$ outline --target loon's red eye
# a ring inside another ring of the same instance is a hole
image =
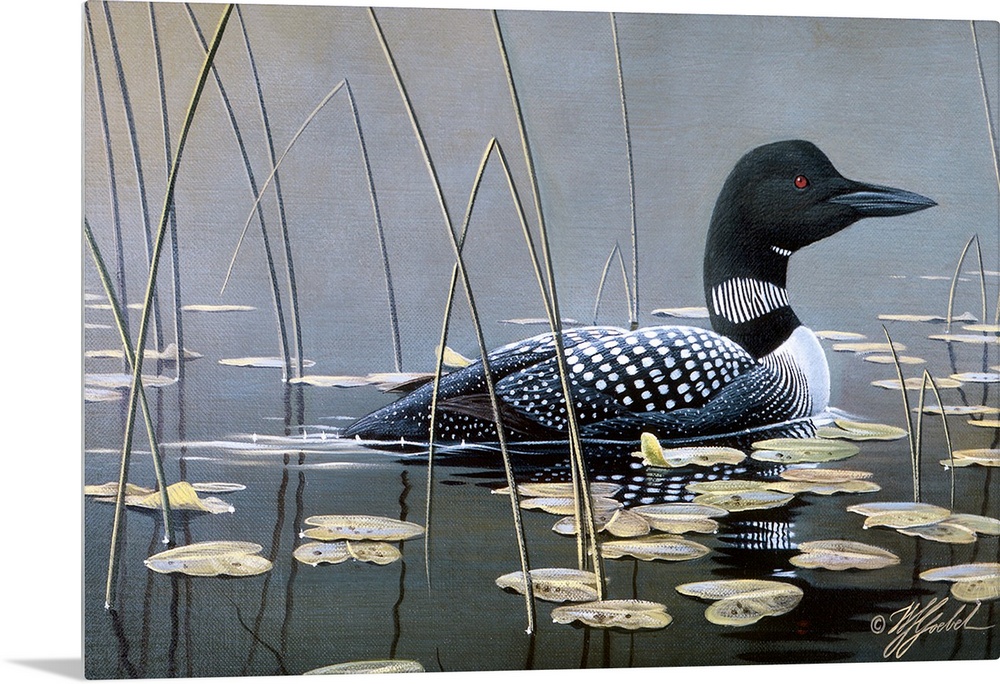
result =
[[[804,189],[809,185],[809,181],[807,177],[803,175],[797,175],[794,179],[793,183],[796,188],[800,189]]]

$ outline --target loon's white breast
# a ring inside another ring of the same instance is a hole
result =
[[[813,416],[825,410],[829,402],[830,392],[830,378],[829,369],[825,353],[818,339],[811,329],[800,324],[792,333],[777,349],[759,360],[763,365],[790,367],[796,371],[800,382],[805,383]]]

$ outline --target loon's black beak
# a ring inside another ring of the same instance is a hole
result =
[[[919,194],[896,188],[858,183],[852,182],[847,191],[835,195],[827,199],[827,202],[850,207],[863,217],[882,217],[903,215],[936,206],[936,202]]]

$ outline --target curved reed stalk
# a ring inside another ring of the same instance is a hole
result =
[[[981,320],[985,321],[987,314],[985,272],[982,255],[981,246],[978,234],[973,234],[967,242],[961,253],[950,285],[946,321],[946,332],[951,332],[953,313],[954,300],[961,269],[968,251],[974,241],[976,243],[979,266],[981,293],[981,305],[982,309]]]
[[[638,257],[634,167],[627,106],[617,28],[617,19],[615,13],[611,11],[610,18],[612,35],[614,47],[626,145],[626,153],[629,177],[632,256],[632,288],[630,320],[630,328],[635,331],[638,327],[639,293],[639,264]]]
[[[304,355],[298,303],[298,294],[284,202],[279,177],[274,175],[274,186],[286,266],[287,283],[289,290],[293,339],[295,372],[295,377],[302,377]],[[258,70],[243,17],[241,7],[237,5],[236,10],[239,23],[256,89],[257,98],[266,140],[270,163],[273,169],[276,160],[274,142]]]
[[[84,218],[84,233],[113,314],[121,340],[124,355],[130,368],[135,365],[135,355],[131,347],[131,343],[127,336],[124,325],[125,315],[118,300],[115,295],[111,278],[101,254],[88,221]],[[144,388],[140,381],[139,388],[139,401],[146,429],[161,502],[164,533],[163,543],[169,544],[173,537],[170,519],[170,507],[167,494],[167,485],[153,422]]]
[[[521,139],[523,153],[531,185],[537,220],[547,283],[547,295],[544,299],[556,350],[556,359],[566,411],[572,469],[576,491],[574,511],[578,532],[578,562],[581,567],[585,566],[583,549],[589,539],[589,551],[597,578],[598,597],[603,599],[604,585],[602,563],[597,546],[587,471],[571,392],[562,336],[562,325],[553,266],[539,188],[526,127],[497,13],[494,9],[491,14]]]
[[[283,365],[283,380],[287,381],[290,375],[291,363],[285,319],[274,259],[264,215],[258,206],[258,219],[261,229],[261,236],[271,288]],[[258,193],[256,179],[249,158],[244,140],[229,97],[216,66],[212,63],[211,72],[229,119],[241,156],[252,196],[256,197]],[[187,13],[199,43],[207,53],[208,47],[198,21],[189,3],[184,3]]]
[[[916,433],[916,457],[918,464],[921,454],[922,430],[922,419],[924,403],[924,395],[929,382],[941,411],[942,425],[947,448],[950,465],[950,509],[954,511],[955,501],[955,474],[953,448],[943,403],[936,384],[929,372],[925,369],[922,378],[921,383]],[[917,476],[919,482],[919,469]]]
[[[1000,140],[998,140],[997,132],[994,126],[991,109],[982,59],[982,55],[979,47],[977,34],[974,21],[970,21],[970,27],[972,35],[972,41],[976,57],[978,72],[986,118],[990,140],[995,172],[998,185],[998,189],[1000,189],[1000,154],[998,147]]]
[[[914,501],[919,503],[919,465],[917,436],[914,430],[904,375],[893,342],[885,325],[882,325],[883,330],[890,349],[899,382],[906,424],[911,461],[911,467]],[[918,411],[918,422],[922,416],[923,400],[923,392],[921,392],[920,401],[920,411]]]
[[[405,105],[409,119],[426,165],[445,223],[446,231],[451,242],[459,274],[466,295],[483,365],[486,389],[489,394],[507,481],[510,488],[510,499],[521,565],[526,587],[525,598],[527,618],[527,634],[535,633],[534,595],[529,573],[529,567],[516,485],[510,460],[503,423],[495,391],[494,378],[487,359],[488,352],[474,298],[474,294],[455,231],[447,207],[441,186],[423,134],[408,94],[389,46],[373,9],[369,8],[369,17],[384,53],[402,99]]]
[[[611,264],[617,253],[623,279],[627,306],[633,301],[623,256],[622,255],[619,243],[616,241],[606,261],[600,278],[596,295],[593,316],[593,324],[597,326],[598,322],[599,307],[602,299],[604,287],[610,270]]]
[[[121,217],[117,185],[117,177],[105,96],[90,10],[90,3],[84,3],[85,21],[90,48],[92,67],[95,79],[108,172],[113,231],[115,244],[117,290],[123,302],[127,302],[127,295]],[[124,319],[126,335],[130,338],[128,316]]]
[[[171,251],[171,265],[175,343],[177,350],[175,361],[176,376],[178,380],[183,379],[185,369],[183,323],[177,221],[176,213],[171,205],[169,231]],[[168,174],[172,163],[172,152],[170,142],[170,133],[165,80],[154,3],[150,2],[149,7],[150,26],[154,51],[154,59],[157,75],[164,148],[165,174]]]
[[[116,499],[105,599],[105,608],[111,610],[114,594],[113,590],[116,573],[116,555],[123,515],[125,487],[129,457],[132,445],[136,407],[141,387],[142,365],[153,291],[166,230],[167,218],[172,204],[178,171],[191,126],[211,67],[234,6],[230,3],[224,9],[211,44],[206,53],[185,117],[167,183],[164,202],[154,242],[154,247],[140,321],[126,420],[126,424]]]
[[[126,123],[132,154],[140,205],[140,211],[147,255],[147,269],[152,253],[151,223],[147,193],[133,110],[113,22],[109,3],[105,0],[102,4],[104,11],[112,54],[121,93]],[[163,347],[163,336],[158,293],[154,289],[153,302],[153,327],[156,349],[160,351]]]

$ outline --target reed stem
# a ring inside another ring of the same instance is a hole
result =
[[[135,365],[134,353],[125,331],[124,322],[125,316],[120,304],[114,293],[114,286],[97,244],[89,223],[85,217],[84,222],[84,233],[113,314],[121,340],[124,355],[130,368]],[[160,494],[164,532],[163,543],[169,544],[173,539],[169,501],[167,494],[167,485],[162,463],[162,459],[155,434],[154,426],[143,385],[139,383],[139,402],[148,436],[156,480]]]
[[[494,9],[491,14],[516,118],[524,157],[531,185],[547,283],[546,309],[553,335],[557,364],[566,412],[569,439],[571,468],[577,494],[574,507],[578,531],[578,562],[582,569],[584,565],[583,547],[589,537],[590,543],[589,549],[597,579],[598,596],[603,599],[604,591],[603,571],[597,545],[587,473],[575,410],[571,394],[562,336],[562,325],[553,266],[539,188],[526,127],[497,13]]]
[[[141,373],[153,292],[166,230],[167,219],[173,199],[179,167],[197,107],[200,101],[209,72],[234,6],[228,3],[224,8],[211,44],[206,53],[185,117],[167,183],[163,205],[156,235],[136,345],[136,351],[126,419],[126,423],[116,501],[105,598],[105,608],[110,610],[113,603],[113,591],[116,572],[117,550],[123,515],[125,486],[134,430],[134,420],[141,383]]]
[[[445,222],[446,230],[452,246],[458,270],[466,295],[483,365],[486,388],[489,394],[507,481],[510,488],[510,498],[521,565],[526,587],[525,598],[527,618],[527,634],[535,633],[534,595],[531,581],[516,484],[509,455],[504,428],[496,395],[493,375],[488,362],[488,352],[474,298],[473,290],[438,177],[419,123],[389,46],[373,9],[369,8],[369,16],[407,111],[408,116],[427,168]]]
[[[918,439],[920,422],[922,418],[923,391],[920,396],[920,408],[918,412],[918,427],[915,435],[903,371],[898,356],[887,328],[883,325],[883,330],[890,349],[899,382],[908,436],[909,447],[910,451],[914,501],[919,502],[919,480]]]
[[[981,320],[985,321],[987,313],[985,277],[985,273],[980,242],[978,235],[974,233],[967,242],[962,251],[950,284],[946,322],[946,332],[950,333],[952,324],[954,301],[957,285],[966,254],[974,241],[977,246],[977,252],[979,263],[981,294],[981,301],[982,315]]]
[[[603,294],[603,292],[613,259],[617,254],[622,275],[626,299],[626,305],[629,306],[632,300],[627,273],[619,243],[616,241],[614,246],[609,254],[602,271],[596,295],[593,316],[593,324],[597,326],[598,320],[599,308]]]

